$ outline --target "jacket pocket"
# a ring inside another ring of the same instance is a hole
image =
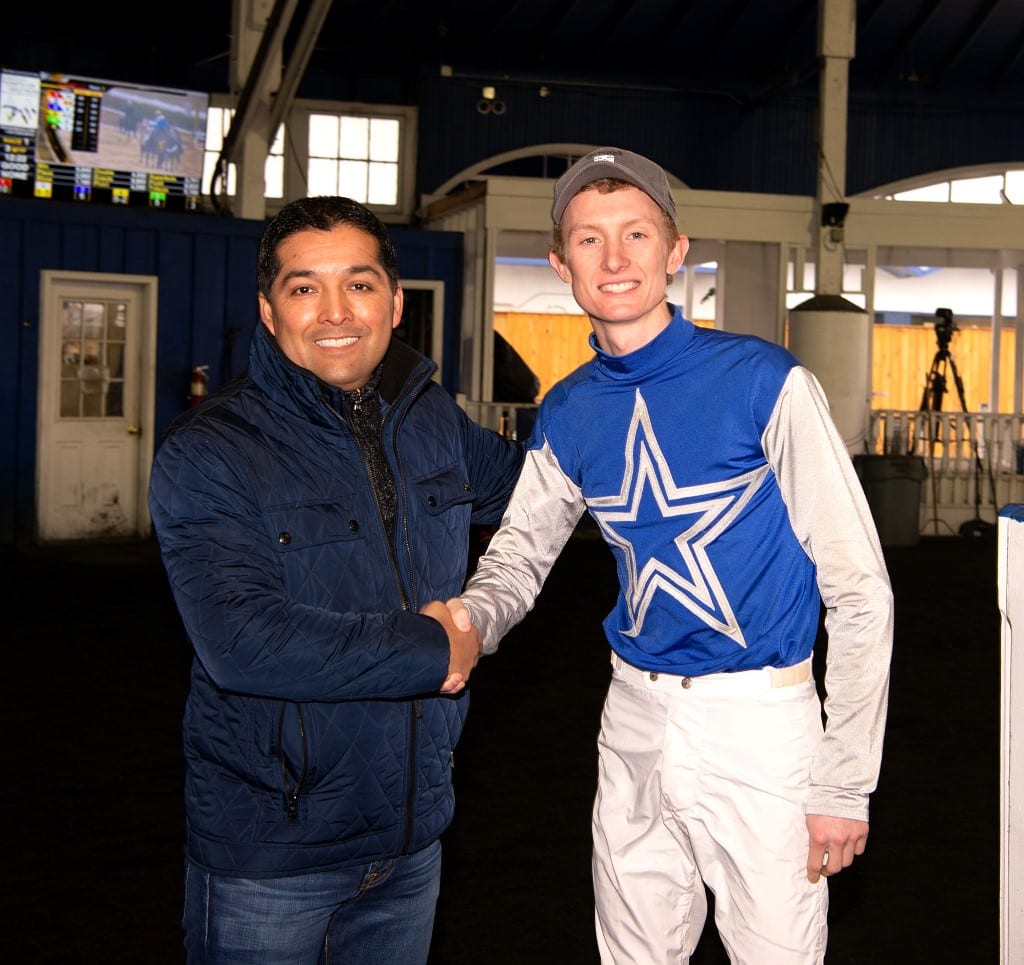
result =
[[[414,497],[430,516],[439,516],[456,506],[466,504],[471,505],[475,497],[473,489],[462,467],[455,466],[430,475],[414,480],[412,492]]]
[[[409,497],[411,532],[416,538],[419,594],[421,603],[429,599],[445,599],[458,593],[464,582],[469,552],[469,534],[475,493],[462,466],[457,465],[414,479],[410,487]]]
[[[277,558],[286,594],[294,603],[335,610],[351,610],[357,601],[352,588],[358,585],[365,594],[363,601],[385,599],[386,588],[394,583],[390,568],[369,564],[366,541],[379,523],[369,515],[377,510],[355,497],[328,502],[323,500],[268,508],[265,515],[268,537]]]
[[[363,539],[370,521],[366,519],[368,508],[355,497],[334,501],[313,501],[268,508],[265,512],[266,523],[273,547],[280,553],[295,553],[328,543]]]

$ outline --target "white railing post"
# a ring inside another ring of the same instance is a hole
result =
[[[1000,851],[1000,962],[1004,965],[1016,965],[1024,960],[1024,756],[1019,751],[1011,755],[1011,750],[1024,736],[1024,598],[1024,504],[1009,505],[999,514],[997,584],[1002,625],[1001,634]],[[1018,630],[1015,648],[1012,630],[1015,626]]]

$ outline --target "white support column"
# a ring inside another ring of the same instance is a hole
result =
[[[1024,264],[1017,264],[1016,269],[1017,281],[1015,354],[1013,398],[1013,411],[1019,413],[1024,411]]]
[[[814,297],[791,310],[789,317],[789,346],[799,360],[817,376],[827,397],[835,421],[852,456],[863,451],[870,418],[871,371],[870,366],[871,332],[866,312],[842,296],[845,259],[845,219],[848,208],[845,198],[848,73],[855,46],[855,0],[819,0],[819,52],[821,60],[821,78],[819,90],[819,142],[817,197],[817,243]]]
[[[1001,510],[998,522],[997,584],[1002,625],[1001,642],[1001,739],[1000,795],[1001,832],[1000,869],[1000,965],[1017,965],[1024,960],[1024,757],[1016,746],[1024,737],[1024,637],[1020,629],[1024,627],[1024,504],[1011,504]],[[1012,631],[1015,626],[1018,630],[1015,648]]]
[[[871,376],[870,365],[871,333],[867,314],[858,306],[839,296],[821,294],[792,309],[789,314],[789,347],[799,361],[817,377],[828,400],[831,413],[851,456],[863,452],[868,433],[870,414]]]
[[[842,293],[843,268],[845,257],[844,234],[845,211],[833,206],[845,205],[846,175],[848,75],[855,44],[855,0],[819,0],[819,52],[821,60],[821,74],[819,88],[819,152],[817,162],[817,198],[819,211],[816,280],[815,286],[817,294],[838,295]]]
[[[1002,306],[1004,286],[1004,268],[1000,266],[994,269],[993,276],[994,289],[990,360],[989,389],[988,399],[990,411],[999,413],[1000,388],[1000,356],[1001,336],[1003,324]]]
[[[482,302],[480,306],[479,346],[480,352],[479,368],[480,378],[480,388],[478,398],[485,401],[493,401],[494,323],[494,267],[496,262],[498,229],[486,227],[483,229],[484,245],[484,261],[486,268],[483,275]]]
[[[780,245],[772,243],[729,241],[724,246],[724,257],[719,266],[721,283],[717,289],[717,299],[721,314],[721,329],[731,332],[756,335],[770,341],[775,339],[777,331],[777,319],[770,309],[777,303],[780,253]]]

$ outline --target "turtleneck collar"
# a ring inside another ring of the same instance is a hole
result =
[[[593,333],[590,337],[590,343],[596,354],[596,364],[599,370],[609,378],[619,381],[641,381],[662,368],[689,345],[693,337],[694,327],[692,322],[684,318],[679,307],[671,304],[672,316],[668,325],[656,336],[638,349],[625,355],[610,355],[600,348]]]

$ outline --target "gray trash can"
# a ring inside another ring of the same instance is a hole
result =
[[[921,485],[927,474],[923,457],[904,455],[875,455],[861,454],[853,457],[854,466],[865,492],[876,526],[881,544],[885,546],[915,546],[919,540],[920,525]]]

